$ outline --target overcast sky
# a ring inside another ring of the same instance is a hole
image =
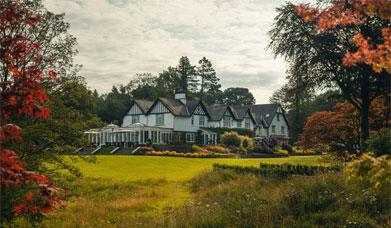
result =
[[[86,79],[90,88],[103,92],[109,91],[113,85],[126,83],[133,78],[136,73],[148,72],[157,74],[169,66],[177,66],[180,56],[188,56],[193,66],[204,56],[211,61],[222,83],[223,88],[232,87],[248,87],[256,98],[257,103],[266,103],[273,92],[283,84],[285,79],[286,63],[281,59],[274,59],[272,54],[266,47],[269,41],[267,33],[271,28],[276,13],[275,8],[286,2],[281,0],[129,0],[44,0],[47,9],[56,13],[66,13],[66,19],[71,25],[70,33],[77,37],[79,54],[75,59],[75,63],[83,65],[82,74]]]

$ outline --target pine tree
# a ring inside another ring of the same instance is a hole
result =
[[[185,93],[186,92],[196,92],[199,84],[199,82],[196,73],[195,68],[196,67],[191,65],[189,60],[187,56],[182,56],[179,61],[179,63],[177,67],[177,71],[181,79],[181,89],[183,89]]]
[[[200,98],[203,99],[205,91],[206,92],[211,92],[219,90],[221,86],[219,82],[220,78],[217,78],[215,70],[212,65],[212,64],[209,60],[204,57],[199,61],[199,65],[200,64],[197,68],[197,74],[201,80]]]

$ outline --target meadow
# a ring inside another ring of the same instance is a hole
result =
[[[63,206],[42,222],[36,225],[40,227],[173,227],[173,219],[171,215],[175,215],[174,211],[178,210],[188,203],[194,200],[195,193],[191,191],[191,179],[211,170],[214,163],[222,164],[258,167],[260,162],[266,163],[279,164],[285,163],[315,165],[319,164],[319,156],[294,156],[283,158],[238,159],[224,158],[220,159],[214,158],[187,158],[143,156],[122,156],[98,155],[95,162],[91,163],[78,159],[74,160],[75,156],[67,156],[66,160],[72,160],[73,164],[79,168],[83,175],[80,179],[67,174],[55,180],[56,185],[64,189],[63,197],[65,202]],[[14,226],[19,227],[29,226],[25,220],[17,220]]]
[[[77,160],[73,162],[82,172],[85,177],[96,178],[101,178],[122,181],[140,181],[150,179],[159,179],[163,178],[169,181],[183,181],[188,180],[198,174],[202,171],[211,169],[214,163],[221,164],[258,167],[260,163],[281,164],[285,163],[309,165],[319,165],[319,156],[294,156],[282,158],[256,158],[246,159],[224,158],[190,158],[168,157],[146,156],[133,156],[119,155],[115,156],[109,155],[96,155],[96,163],[89,163],[82,160]],[[69,155],[68,159],[73,158]]]

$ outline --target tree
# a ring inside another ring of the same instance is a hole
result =
[[[179,61],[179,63],[177,67],[177,71],[181,79],[181,89],[182,89],[186,92],[190,92],[195,93],[197,90],[199,84],[198,80],[196,76],[195,66],[191,65],[189,60],[187,56],[182,56]]]
[[[199,61],[199,65],[197,68],[197,74],[201,79],[200,87],[201,85],[200,94],[200,99],[202,100],[205,92],[209,92],[213,93],[213,92],[218,90],[222,87],[221,86],[219,82],[220,78],[217,78],[216,73],[210,61],[204,57]]]
[[[156,87],[157,93],[159,97],[174,97],[176,90],[177,89],[181,87],[181,79],[178,74],[176,69],[173,67],[168,67],[167,69],[160,73],[156,81]]]
[[[255,99],[251,92],[246,88],[241,88],[237,87],[235,88],[228,88],[224,90],[222,97],[222,101],[224,104],[233,105],[248,105],[255,104]]]
[[[351,104],[347,103],[340,103],[336,105],[335,111],[323,111],[314,113],[308,118],[301,135],[298,144],[306,147],[307,148],[312,148],[322,144],[325,145],[342,144],[351,152],[355,152],[356,148],[359,143],[359,114]]]
[[[22,129],[11,121],[17,118],[27,118],[44,119],[48,117],[50,109],[46,107],[49,101],[42,85],[43,78],[49,79],[54,78],[58,74],[54,70],[61,56],[52,56],[56,51],[48,47],[62,41],[54,40],[55,37],[63,33],[49,34],[58,28],[51,27],[61,20],[61,16],[56,17],[45,10],[39,1],[31,2],[10,2],[0,2],[0,66],[1,70],[0,81],[0,105],[1,109],[0,118],[0,166],[1,205],[1,221],[10,220],[16,215],[26,215],[31,219],[39,219],[54,209],[60,202],[56,194],[58,191],[45,176],[32,172],[27,171],[27,167],[14,151],[6,149],[7,143],[22,141],[21,133]],[[63,59],[69,59],[62,55]]]
[[[369,135],[369,105],[373,99],[388,92],[390,88],[390,76],[386,62],[389,58],[389,52],[383,50],[389,48],[389,32],[390,22],[389,17],[384,17],[380,14],[367,12],[367,6],[363,5],[365,1],[356,0],[346,1],[321,1],[317,8],[311,8],[306,5],[296,6],[290,3],[276,10],[280,13],[275,19],[274,28],[268,33],[272,40],[269,46],[276,55],[284,56],[292,66],[301,72],[301,76],[305,82],[315,88],[333,87],[337,86],[341,91],[345,99],[349,101],[360,113],[360,126],[361,151],[366,149],[365,142]],[[364,52],[372,53],[373,60],[368,61],[363,58]],[[386,1],[370,1],[371,3],[376,2],[384,5]]]
[[[117,124],[121,124],[123,118],[126,114],[130,106],[132,99],[131,95],[126,91],[126,87],[120,85],[119,87],[113,86],[111,92],[101,97],[98,102],[98,116],[104,121],[113,123]],[[138,89],[136,88],[137,93],[136,96],[144,96],[139,86]]]

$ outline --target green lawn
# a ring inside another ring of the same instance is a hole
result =
[[[170,217],[171,211],[195,200],[194,194],[189,191],[188,180],[205,170],[211,169],[214,163],[248,166],[258,166],[260,162],[277,164],[288,163],[314,165],[319,165],[318,156],[294,156],[286,158],[242,159],[213,158],[203,159],[191,158],[115,155],[96,155],[96,163],[89,163],[79,159],[71,162],[78,167],[84,176],[80,178],[73,177],[58,179],[55,184],[64,190],[65,205],[51,214],[37,227],[46,227],[69,228],[78,227],[85,228],[95,227],[99,228],[134,227],[175,227],[175,225],[166,224],[166,217]],[[19,219],[13,227],[30,227],[26,220]],[[70,155],[67,159],[76,158]]]
[[[125,181],[131,181],[151,179],[157,179],[164,178],[170,181],[180,181],[187,180],[204,170],[211,169],[213,164],[215,163],[246,166],[259,166],[259,162],[276,164],[289,163],[296,164],[317,165],[319,164],[318,159],[319,156],[293,156],[285,158],[267,158],[251,159],[217,158],[189,158],[167,157],[145,156],[125,156],[100,155],[95,157],[97,158],[96,163],[88,163],[84,161],[80,161],[75,164],[78,166],[86,177],[102,178]]]

